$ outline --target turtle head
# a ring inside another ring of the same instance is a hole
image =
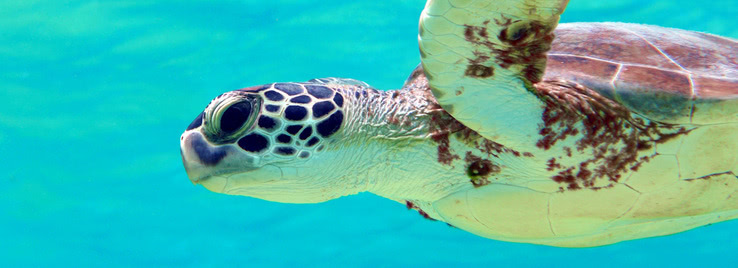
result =
[[[215,98],[191,124],[181,136],[180,145],[183,162],[189,178],[193,183],[202,185],[211,191],[229,194],[250,196],[272,201],[292,203],[308,203],[325,201],[344,195],[337,184],[331,181],[333,176],[325,170],[336,170],[332,163],[334,150],[326,150],[327,146],[339,138],[339,131],[344,123],[344,96],[335,89],[320,83],[277,83],[227,92]],[[319,157],[315,154],[327,154]]]

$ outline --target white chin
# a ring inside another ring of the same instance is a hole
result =
[[[283,203],[293,203],[297,204],[302,203],[318,203],[330,200],[334,198],[323,195],[322,191],[318,190],[301,188],[293,189],[276,183],[274,184],[266,185],[266,184],[257,186],[232,189],[228,190],[225,194],[247,196],[269,201]]]
[[[228,178],[223,176],[213,176],[203,180],[202,180],[197,183],[203,186],[207,189],[213,192],[220,193],[224,193],[228,180]]]
[[[279,168],[271,166],[267,166],[260,168],[249,171],[226,173],[219,175],[211,176],[196,182],[210,191],[232,195],[244,195],[233,191],[242,188],[247,188],[262,184],[281,180],[282,174]]]
[[[214,176],[199,182],[210,191],[232,195],[248,196],[265,200],[284,203],[314,203],[323,202],[335,198],[331,195],[331,190],[322,188],[326,184],[316,184],[297,179],[297,175],[295,169],[288,169],[280,168],[272,165],[268,165],[258,169],[247,172]]]

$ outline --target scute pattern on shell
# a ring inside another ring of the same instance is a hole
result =
[[[738,122],[738,68],[738,41],[703,33],[634,24],[612,23],[574,23],[561,25],[555,31],[557,38],[553,41],[551,50],[548,54],[548,63],[544,79],[563,79],[579,83],[621,103],[633,111],[653,120],[669,123],[689,123],[702,124]]]

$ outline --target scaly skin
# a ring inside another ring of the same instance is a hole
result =
[[[439,220],[478,235],[499,240],[574,247],[603,245],[631,239],[670,234],[738,217],[738,145],[733,72],[737,67],[731,55],[721,56],[723,51],[732,51],[737,42],[713,36],[684,34],[649,26],[579,24],[570,26],[555,61],[546,62],[546,54],[554,40],[553,31],[568,0],[507,0],[503,1],[431,0],[421,18],[420,41],[424,70],[416,70],[403,90],[378,92],[355,80],[321,79],[304,83],[279,83],[229,92],[215,99],[184,133],[181,140],[182,157],[191,180],[213,191],[292,203],[320,202],[359,192],[368,191],[405,204],[427,218]],[[629,29],[653,48],[673,48],[656,53],[656,61],[669,61],[679,69],[661,69],[634,62],[637,57],[619,63],[616,59],[646,53],[620,44],[618,35],[608,37],[616,43],[596,42],[592,51],[581,55],[575,39],[586,34],[602,34],[607,29]],[[710,59],[725,72],[723,76],[707,76],[699,68]],[[705,55],[691,56],[690,39],[715,49]],[[595,75],[587,74],[595,66],[605,66]]]
[[[514,178],[495,178],[494,182],[474,190],[456,193],[435,203],[434,207],[449,223],[476,234],[494,239],[564,246],[594,246],[630,239],[674,233],[701,225],[736,217],[738,202],[734,195],[737,189],[738,149],[735,77],[738,66],[733,55],[738,43],[728,39],[655,27],[620,24],[573,24],[561,40],[553,32],[568,0],[429,0],[421,18],[419,36],[422,60],[433,94],[448,113],[483,136],[519,152],[529,152],[535,160],[518,167],[503,159],[499,170],[513,169]],[[552,61],[546,54],[557,40],[560,53]],[[626,30],[617,35],[610,29]]]
[[[214,165],[201,165],[203,157],[190,140],[207,135],[207,128],[200,126],[186,131],[182,139],[183,160],[193,181],[217,192],[251,196],[274,201],[295,203],[318,202],[366,191],[403,203],[428,218],[439,220],[483,236],[501,240],[567,246],[591,246],[648,236],[671,233],[738,216],[738,204],[732,196],[738,184],[734,174],[729,172],[712,176],[674,177],[672,182],[649,183],[669,160],[674,148],[685,142],[677,137],[636,154],[635,158],[652,157],[649,161],[628,163],[627,168],[638,166],[639,172],[628,169],[617,173],[619,179],[612,181],[607,173],[594,180],[557,180],[565,166],[580,162],[582,156],[562,160],[559,156],[555,165],[547,162],[555,151],[560,156],[567,155],[565,147],[575,148],[574,141],[582,138],[576,135],[558,142],[547,150],[518,151],[485,139],[453,119],[435,103],[424,76],[419,75],[401,91],[378,91],[351,85],[326,84],[344,97],[345,123],[336,133],[320,143],[322,150],[316,151],[307,159],[291,158],[275,158],[267,153],[261,161],[249,162],[235,142],[218,145],[209,140],[207,147],[228,149],[228,153]],[[713,196],[728,196],[720,203],[706,201],[682,203],[671,200],[684,196],[698,199]],[[471,201],[468,193],[476,193],[495,200]],[[490,214],[466,213],[467,209],[486,209]],[[474,225],[480,223],[494,231],[487,234]],[[559,92],[550,87],[552,99],[572,88]],[[562,127],[573,126],[584,130],[584,126],[569,122]],[[225,167],[236,168],[227,174],[219,174]],[[704,190],[689,193],[694,186]],[[682,185],[668,189],[663,185]],[[655,216],[665,220],[654,221]],[[647,202],[648,206],[637,204]]]
[[[430,139],[429,124],[431,115],[439,111],[437,105],[431,110],[432,98],[426,88],[389,91],[380,91],[359,86],[336,83],[323,84],[344,98],[343,111],[345,116],[340,129],[311,148],[303,148],[312,154],[305,159],[294,156],[277,156],[271,152],[280,143],[270,142],[266,152],[254,154],[239,147],[239,142],[245,138],[222,141],[208,137],[213,136],[207,116],[202,125],[187,130],[182,136],[181,143],[183,158],[191,180],[213,191],[229,194],[246,195],[274,201],[295,203],[320,202],[355,193],[369,191],[403,203],[407,200],[423,200],[430,202],[469,186],[467,179],[454,183],[460,187],[449,187],[448,177],[463,176],[464,170],[438,164],[435,143]],[[225,94],[212,102],[206,111],[211,110],[221,102],[229,103],[243,95],[253,96],[263,115],[267,105],[262,95],[254,87]],[[239,136],[244,137],[256,132],[264,133],[256,120]],[[210,152],[227,152],[214,163],[206,164]],[[273,138],[286,133],[284,122],[277,130],[265,135]],[[204,149],[196,150],[196,145],[205,142]],[[417,191],[420,187],[428,191]]]

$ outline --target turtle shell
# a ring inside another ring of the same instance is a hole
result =
[[[564,80],[573,81],[588,87],[624,105],[633,111],[650,119],[666,123],[685,124],[706,124],[738,122],[738,41],[703,33],[647,25],[616,23],[571,23],[559,25],[555,32],[556,37],[548,54],[548,62],[543,80]]]

